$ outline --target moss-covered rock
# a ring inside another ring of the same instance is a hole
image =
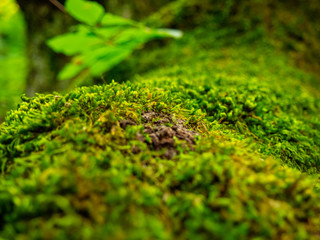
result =
[[[18,109],[9,113],[0,128],[0,162],[1,166],[0,195],[0,236],[6,239],[286,239],[318,239],[320,226],[320,195],[317,189],[320,166],[320,147],[319,95],[314,77],[292,67],[285,57],[275,51],[266,39],[256,42],[257,31],[237,38],[231,29],[208,33],[208,28],[202,28],[186,34],[184,38],[171,44],[164,49],[149,53],[141,61],[157,69],[136,77],[133,81],[120,84],[115,82],[105,85],[79,88],[67,94],[39,95],[32,99],[24,97]]]

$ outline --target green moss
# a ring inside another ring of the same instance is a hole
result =
[[[151,62],[155,59],[163,62],[160,68],[135,79],[139,81],[147,81],[152,85],[158,87],[166,85],[166,89],[178,97],[176,102],[185,108],[195,113],[200,110],[206,114],[206,119],[217,129],[230,129],[241,135],[237,138],[251,139],[257,143],[256,150],[266,154],[275,156],[288,165],[310,173],[318,173],[320,164],[319,150],[320,142],[319,133],[320,119],[318,114],[320,110],[318,84],[318,80],[313,76],[293,67],[284,55],[276,51],[267,39],[253,38],[254,33],[239,37],[234,36],[232,31],[222,31],[209,34],[198,28],[192,35],[187,35],[183,40],[173,43],[163,52],[156,52],[151,56]],[[233,43],[228,43],[229,39],[233,39]],[[173,53],[172,57],[168,53]]]
[[[208,33],[208,29],[197,29],[160,51],[149,52],[141,61],[156,69],[136,78],[131,82],[79,88],[65,95],[39,95],[31,99],[25,97],[16,111],[9,112],[4,123],[0,127],[0,159],[2,175],[0,185],[0,236],[7,239],[106,239],[164,239],[317,239],[319,235],[320,217],[320,196],[317,190],[319,169],[320,123],[318,113],[320,109],[318,90],[313,76],[293,68],[284,56],[276,52],[266,39],[262,40],[259,32],[253,32],[244,36],[231,38],[233,30]],[[142,142],[138,136],[143,134],[143,113],[149,111],[166,114],[176,121],[183,120],[186,126],[200,134],[194,146],[188,148],[183,140],[176,140],[176,147],[181,153],[169,160],[162,158],[164,150],[154,150],[151,137]],[[119,120],[130,120],[137,125],[122,127]],[[137,146],[141,151],[133,151]]]
[[[194,0],[179,0],[171,2],[163,7],[157,12],[145,20],[148,25],[159,27],[177,27],[181,29],[192,29],[209,23],[216,29],[226,28],[226,26],[235,30],[239,33],[246,33],[258,30],[262,32],[272,39],[273,45],[285,52],[289,55],[296,65],[319,76],[320,65],[318,60],[320,56],[320,45],[318,40],[320,37],[320,29],[316,27],[320,24],[318,16],[319,15],[320,7],[317,0],[309,0],[307,5],[304,0],[286,1],[277,1],[271,0],[265,1],[253,0],[249,1],[243,0],[204,0],[200,1]]]

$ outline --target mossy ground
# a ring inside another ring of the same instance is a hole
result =
[[[183,39],[173,42],[164,48],[147,53],[136,62],[137,70],[131,72],[146,72],[130,81],[121,84],[114,82],[101,86],[83,87],[66,94],[39,95],[31,99],[23,97],[24,102],[14,111],[9,112],[4,123],[0,126],[0,159],[2,175],[0,185],[0,236],[5,239],[277,239],[320,239],[320,195],[317,189],[320,167],[320,120],[318,114],[320,110],[318,83],[315,77],[293,67],[288,59],[273,47],[261,32],[255,31],[239,36],[231,29],[216,31],[209,26],[186,32]],[[152,117],[150,127],[158,128],[159,124],[169,128],[182,123],[187,129],[198,134],[194,136],[194,146],[172,134],[177,155],[169,159],[165,157],[166,147],[158,150],[146,129],[144,113],[152,112],[171,118],[168,123]],[[123,125],[124,120],[133,123]]]

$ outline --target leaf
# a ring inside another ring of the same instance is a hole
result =
[[[151,35],[150,36],[151,31],[147,28],[130,28],[123,31],[115,38],[114,43],[117,45],[121,45],[122,47],[131,48],[135,48],[142,44],[146,42],[150,39]]]
[[[123,60],[129,55],[130,55],[133,50],[134,49],[129,49],[112,46],[102,46],[102,47],[94,49],[85,53],[81,56],[81,59],[83,59],[83,64],[91,69],[91,74],[95,76],[97,76],[108,70],[115,65]]]
[[[122,61],[132,53],[132,50],[120,49],[120,48],[116,51],[114,51],[107,54],[102,58],[99,59],[96,63],[91,66],[91,70],[90,71],[93,76],[98,76],[105,72],[109,70],[113,67],[118,64]]]
[[[89,25],[93,26],[97,24],[101,18],[105,11],[103,7],[99,4],[95,2],[79,0],[67,0],[65,7],[67,11],[71,16],[80,21]]]
[[[74,57],[76,58],[73,58],[71,63],[67,64],[60,72],[58,76],[59,80],[65,80],[70,79],[74,77],[78,74],[83,70],[84,70],[86,66],[83,64],[82,63],[80,58],[78,57]]]
[[[177,30],[169,29],[154,29],[146,27],[141,27],[139,28],[130,28],[126,29],[119,34],[115,39],[114,42],[116,45],[120,45],[124,47],[131,48],[136,48],[152,39],[159,38],[172,37],[177,38],[182,36],[182,32]]]
[[[62,53],[68,56],[69,56],[80,53],[91,48],[91,47],[95,45],[103,42],[101,39],[93,35],[85,35],[81,33],[70,33],[62,35],[61,35],[57,37],[53,38],[48,41],[47,42],[48,46],[58,53]]]
[[[183,32],[179,30],[171,29],[156,29],[156,32],[161,36],[166,37],[181,38],[183,36]]]
[[[110,39],[119,33],[123,28],[124,27],[108,27],[106,28],[99,28],[95,29],[95,33],[100,37],[100,36],[104,38],[104,40],[106,40]]]
[[[101,23],[102,26],[134,26],[138,25],[138,23],[132,20],[128,19],[118,16],[112,14],[106,13],[103,17]]]
[[[113,46],[101,46],[98,48],[92,49],[89,51],[84,52],[82,55],[83,63],[87,65],[88,66],[90,66],[97,62],[98,60],[115,51],[117,51],[118,48],[117,48]]]

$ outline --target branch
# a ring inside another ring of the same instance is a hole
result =
[[[59,10],[65,13],[66,13],[65,7],[58,1],[56,0],[49,0],[52,4],[56,6]]]

